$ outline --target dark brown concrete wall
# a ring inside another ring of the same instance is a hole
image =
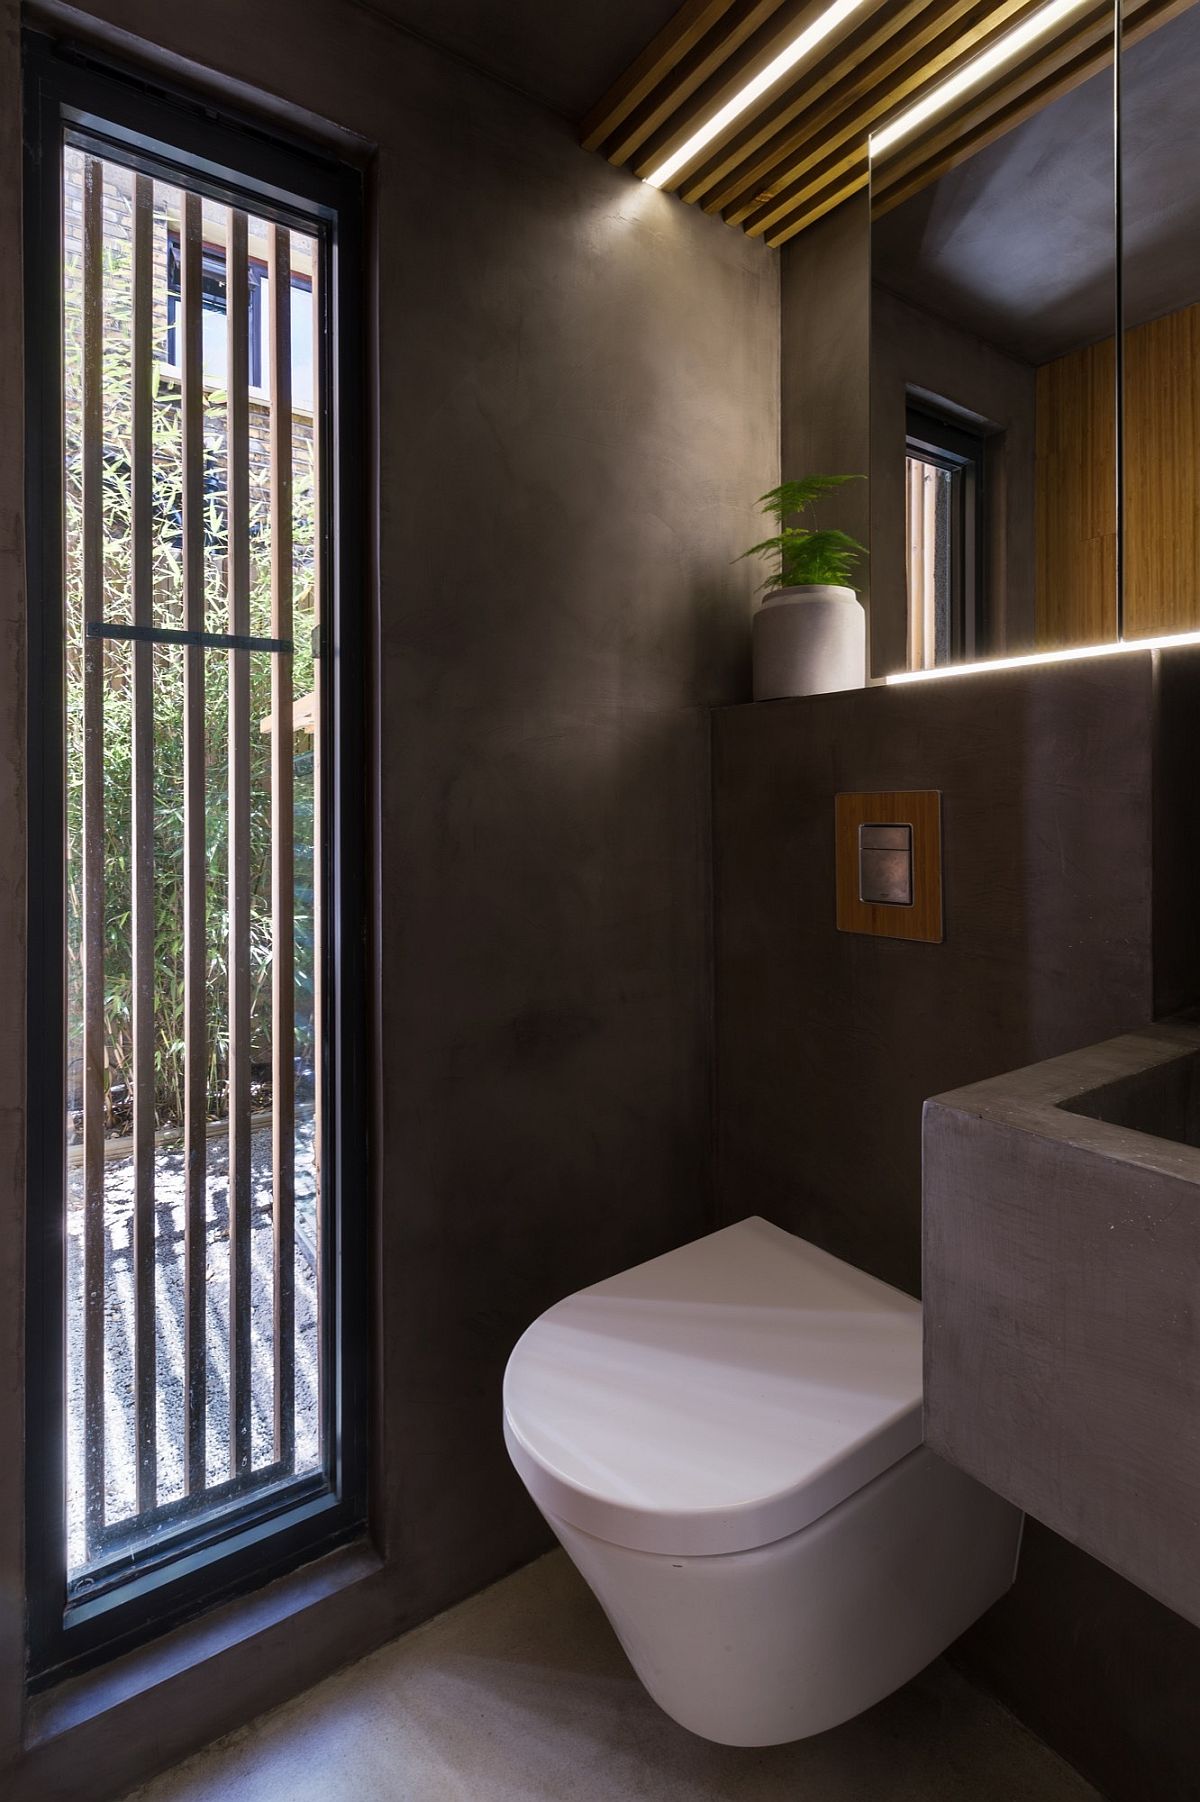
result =
[[[919,1282],[921,1104],[927,1096],[1144,1024],[1154,1009],[1152,860],[1154,658],[1145,655],[718,711],[714,734],[719,1208],[724,1221],[757,1212],[915,1293]],[[1118,1802],[1196,1802],[1195,1703],[1200,1690],[1200,1634],[1060,1539],[1033,1528],[1015,1591],[961,1643],[957,1656]],[[834,924],[833,797],[838,789],[887,790],[928,787],[944,792],[946,942],[940,947],[838,934]]]
[[[379,767],[365,772],[375,826],[377,1095],[373,1132],[377,1352],[375,1531],[386,1561],[355,1598],[325,1602],[321,1645],[296,1624],[262,1658],[228,1662],[218,1703],[202,1675],[177,1681],[167,1734],[149,1705],[51,1767],[25,1766],[26,1794],[71,1794],[69,1773],[101,1745],[111,1788],[238,1713],[250,1712],[364,1641],[418,1619],[516,1565],[543,1544],[542,1527],[503,1455],[499,1383],[507,1350],[531,1316],[565,1292],[703,1231],[711,1215],[708,707],[746,694],[752,572],[731,562],[756,531],[752,500],[778,476],[778,286],[775,254],[579,151],[568,124],[340,0],[212,0],[206,7],[96,0],[106,21],[234,82],[268,87],[290,119],[312,113],[378,147],[371,165],[373,335],[376,347],[371,702]],[[22,948],[23,751],[18,201],[17,0],[0,0],[0,936],[6,958],[0,1046],[0,1784],[20,1738]]]
[[[1156,665],[1154,837],[1155,847],[1154,894],[1155,1016],[1163,1018],[1200,1003],[1200,904],[1200,782],[1196,781],[1200,754],[1200,714],[1196,699],[1200,681],[1200,647],[1161,655]]]
[[[789,480],[813,473],[867,475],[870,461],[869,375],[870,348],[870,232],[868,199],[864,190],[786,245],[781,252],[780,450],[782,475]],[[822,523],[850,532],[861,544],[870,545],[870,507],[868,482],[853,483],[822,503]],[[863,562],[854,576],[869,612],[871,569]]]
[[[714,737],[720,1204],[725,1219],[762,1211],[912,1293],[919,1286],[921,1106],[926,1096],[1102,1038],[1147,1020],[1151,1010],[1150,753],[1150,655],[721,710]],[[945,944],[923,945],[836,932],[834,921],[834,795],[838,790],[926,789],[943,792]]]
[[[1114,1802],[1196,1802],[1200,1795],[1196,1750],[1197,1697],[1200,1693],[1200,1632],[1185,1620],[1039,1523],[1027,1520],[1015,1588],[957,1646],[954,1658],[972,1677],[1001,1697],[1019,1718],[1083,1772]]]

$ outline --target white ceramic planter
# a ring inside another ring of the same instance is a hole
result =
[[[753,619],[753,696],[755,701],[862,688],[866,678],[866,626],[864,609],[853,589],[831,585],[812,585],[780,589],[768,595]]]

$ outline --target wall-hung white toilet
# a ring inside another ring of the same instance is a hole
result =
[[[1016,1510],[921,1445],[921,1311],[916,1301],[759,1218],[751,1218],[570,1296],[533,1322],[510,1356],[504,1391],[505,1434],[511,1458],[539,1508],[603,1606],[641,1680],[664,1711],[699,1735],[732,1745],[778,1744],[828,1729],[871,1705],[917,1673],[1009,1588],[1015,1572],[1022,1517]]]

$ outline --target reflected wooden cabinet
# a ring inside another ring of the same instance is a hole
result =
[[[1199,302],[1126,331],[1123,413],[1125,459],[1123,540],[1124,556],[1125,632],[1133,637],[1200,629],[1200,306]]]
[[[1035,647],[1041,649],[1098,643],[1117,636],[1117,503],[1116,368],[1115,341],[1112,337],[1041,365],[1035,377]]]
[[[1124,341],[1123,402],[1124,467],[1123,550],[1124,632],[1130,639],[1200,629],[1200,302],[1127,330]],[[1039,649],[1093,643],[1116,636],[1116,377],[1114,341],[1110,339],[1044,365],[1037,373],[1037,642]]]

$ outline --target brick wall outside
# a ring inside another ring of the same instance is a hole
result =
[[[134,173],[107,160],[104,165],[105,335],[114,345],[128,328],[129,262],[131,252]],[[153,273],[155,354],[159,369],[157,396],[163,406],[178,408],[179,376],[167,361],[168,325],[167,257],[169,233],[179,230],[180,190],[155,182]],[[266,524],[269,512],[270,400],[252,390],[250,400],[250,469],[253,551],[263,585],[267,580]],[[298,541],[295,561],[297,608],[304,607],[311,559],[306,542],[309,522],[308,480],[314,432],[312,411],[300,406],[293,409],[294,528]],[[83,158],[80,152],[67,152],[64,171],[64,260],[67,284],[69,336],[71,287],[78,294],[82,255]],[[225,467],[225,410],[218,398],[205,416],[206,490],[223,500]],[[205,243],[220,243],[223,237],[224,207],[204,202]],[[158,455],[160,467],[178,469],[178,443]],[[167,616],[178,609],[179,597],[164,593],[158,597]],[[261,361],[265,370],[268,355],[264,341]]]
[[[103,166],[105,573],[104,617],[115,622],[130,619],[130,383],[134,172],[107,160]],[[182,626],[181,387],[178,370],[168,363],[168,242],[179,227],[181,192],[157,181],[154,186],[153,327],[155,361],[154,622],[161,626]],[[63,248],[65,337],[66,581],[68,695],[77,694],[82,669],[80,504],[82,435],[81,388],[84,157],[69,149],[64,164]],[[229,631],[226,527],[227,457],[226,408],[218,371],[207,370],[204,426],[206,525],[205,579],[208,629]],[[312,686],[309,646],[314,618],[311,493],[312,413],[298,407],[292,414],[295,694],[300,700]],[[270,635],[270,402],[251,390],[249,413],[251,632]],[[296,911],[298,946],[311,934],[311,814],[312,736],[300,731],[293,738],[296,761]],[[261,727],[271,709],[265,658],[253,658],[251,782],[259,811],[268,806],[271,738]],[[106,882],[106,984],[128,977],[127,873],[114,868]],[[129,1053],[129,1022],[119,1005],[107,1009],[110,1132],[125,1131],[123,1073]],[[78,925],[68,935],[69,1066],[81,1069]],[[112,643],[105,650],[106,689],[117,721],[130,674],[129,646]],[[252,909],[260,940],[270,916],[270,864],[254,859]],[[105,817],[114,855],[120,851],[128,792],[118,784],[119,792],[106,790]],[[219,709],[208,730],[210,779],[220,793],[227,748]],[[172,846],[161,845],[158,905],[179,913],[183,900],[170,870]],[[255,1059],[270,1070],[269,988],[252,1021]],[[77,790],[81,775],[80,715],[68,709],[68,786]],[[204,201],[205,243],[211,247],[225,241],[226,208]],[[298,993],[298,1028],[303,1042],[313,1027]],[[222,850],[215,848],[209,883],[222,887]],[[218,1067],[210,1100],[220,1111],[222,1072]],[[213,1031],[219,1031],[223,1002],[214,995]],[[251,255],[265,246],[251,221]],[[69,829],[69,865],[80,851]],[[178,652],[167,651],[176,675],[179,680]],[[110,734],[106,701],[106,770]]]

